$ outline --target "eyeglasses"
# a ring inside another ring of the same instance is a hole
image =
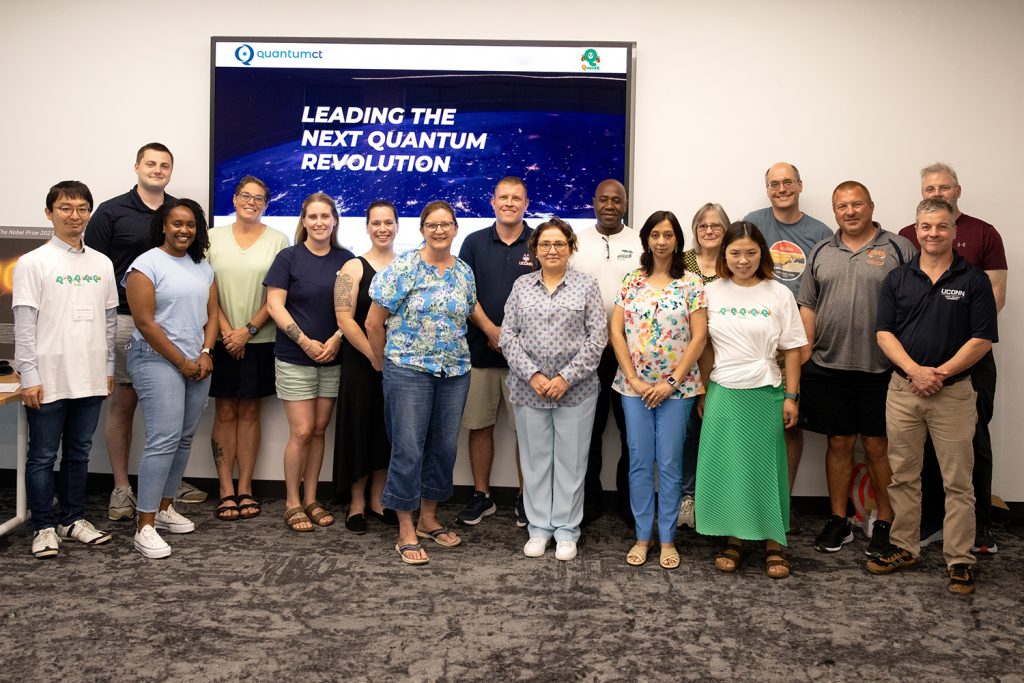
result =
[[[776,190],[782,187],[789,189],[793,187],[798,181],[790,178],[787,178],[781,181],[771,181],[767,183],[767,187],[772,190]]]
[[[54,208],[62,217],[68,217],[75,213],[82,217],[86,217],[90,215],[92,209],[88,206],[82,206],[74,207],[65,205],[56,207]]]
[[[715,233],[722,232],[724,228],[723,224],[719,223],[703,223],[698,225],[698,232],[710,232]]]
[[[267,197],[263,195],[253,195],[247,192],[243,192],[236,195],[238,199],[244,203],[247,203],[251,201],[258,205],[264,204],[267,200]]]
[[[444,222],[426,222],[422,225],[425,230],[429,230],[433,232],[443,231],[447,231],[452,228],[455,224],[453,221],[446,221]]]
[[[538,251],[541,253],[547,253],[554,249],[556,253],[562,253],[566,251],[569,246],[567,242],[561,241],[556,242],[542,242],[538,244]]]

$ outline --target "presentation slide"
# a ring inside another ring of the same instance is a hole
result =
[[[507,175],[520,176],[527,184],[530,203],[526,220],[535,225],[553,214],[568,220],[577,228],[593,226],[592,192],[603,178],[628,179],[630,147],[631,44],[559,44],[407,43],[331,41],[288,42],[262,38],[212,38],[211,211],[214,226],[232,222],[234,187],[245,174],[260,177],[271,189],[264,222],[293,236],[304,197],[321,190],[335,198],[340,216],[339,241],[359,254],[370,246],[365,234],[365,209],[373,200],[388,199],[400,208],[399,250],[419,245],[418,218],[420,210],[430,200],[444,199],[454,206],[460,226],[458,243],[470,232],[493,223],[490,201],[496,181]]]

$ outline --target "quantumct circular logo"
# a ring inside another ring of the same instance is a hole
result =
[[[255,55],[253,48],[247,44],[242,44],[234,52],[236,59],[245,65],[250,65],[251,62]]]

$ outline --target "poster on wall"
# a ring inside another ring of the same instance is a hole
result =
[[[14,354],[14,330],[12,304],[13,282],[14,269],[18,259],[24,254],[40,246],[51,238],[53,231],[52,227],[0,226],[0,359],[13,360]]]
[[[530,203],[526,219],[534,224],[554,214],[581,228],[593,225],[592,193],[601,180],[612,177],[628,184],[630,163],[633,43],[503,43],[213,37],[212,42],[211,167],[211,213],[215,226],[232,222],[234,188],[243,176],[256,175],[271,187],[264,223],[293,235],[304,197],[319,190],[335,198],[340,216],[339,241],[359,253],[369,246],[364,227],[366,207],[375,200],[388,199],[400,209],[399,250],[419,245],[418,220],[420,209],[430,200],[443,199],[453,204],[460,224],[459,241],[470,231],[490,225],[495,217],[489,202],[498,179],[514,175],[526,181]]]

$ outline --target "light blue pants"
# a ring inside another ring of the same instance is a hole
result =
[[[541,409],[515,405],[514,410],[524,488],[523,495],[530,537],[577,541],[580,535],[579,527],[583,514],[584,483],[586,475],[590,442],[597,400],[597,391],[576,406]]]
[[[178,369],[142,340],[133,339],[128,350],[127,364],[134,388],[137,392],[145,423],[146,440],[139,466],[137,508],[139,512],[157,512],[161,498],[174,498],[188,461],[193,437],[208,400],[210,376],[198,382],[184,378]]]
[[[673,543],[676,532],[676,523],[682,495],[683,446],[687,423],[696,398],[667,399],[653,409],[648,409],[640,397],[623,396],[622,401],[627,427],[627,437],[630,453],[629,487],[631,507],[635,520],[636,540],[650,542],[655,515],[654,468],[658,470],[657,523],[660,543]]]

